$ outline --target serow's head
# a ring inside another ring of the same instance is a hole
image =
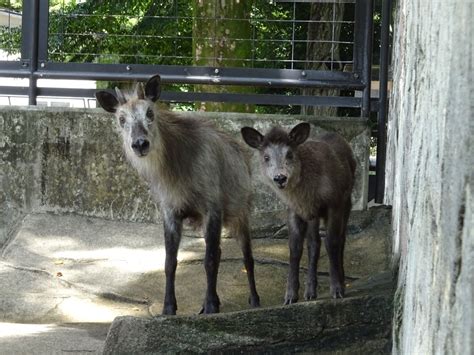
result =
[[[97,91],[95,94],[97,101],[104,110],[115,114],[118,126],[123,136],[125,147],[130,149],[139,157],[143,157],[147,155],[151,148],[150,130],[157,115],[153,104],[158,100],[161,92],[161,79],[159,75],[155,75],[146,82],[145,86],[138,82],[131,94],[124,94],[121,90],[116,87],[114,93],[107,91]]]
[[[275,186],[279,189],[284,189],[299,177],[300,171],[300,160],[297,153],[298,146],[306,141],[309,136],[311,126],[307,123],[300,123],[293,128],[289,133],[283,129],[278,127],[274,127],[265,135],[250,127],[245,127],[241,129],[241,133],[244,140],[250,147],[257,149],[260,153],[261,166],[263,174],[271,185]]]

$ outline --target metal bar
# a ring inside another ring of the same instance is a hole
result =
[[[371,83],[372,52],[373,34],[373,0],[367,0],[366,3],[364,22],[365,22],[364,30],[363,51],[362,82],[366,85],[363,91],[361,117],[368,117],[370,113],[370,105]]]
[[[29,45],[31,42],[30,38],[32,34],[32,29],[31,16],[30,14],[32,10],[31,4],[31,0],[24,0],[22,6],[22,23],[21,30],[22,34],[21,49],[21,57],[23,64],[26,64],[27,61],[29,61],[30,50]],[[22,65],[25,69],[29,64],[28,65]]]
[[[353,79],[352,73],[335,71],[302,70],[255,68],[223,68],[196,66],[162,65],[132,64],[109,64],[87,63],[71,63],[48,62],[41,68],[41,72],[62,72],[66,73],[70,71],[76,72],[95,73],[101,73],[105,72],[112,75],[118,75],[125,74],[128,76],[137,74],[150,75],[158,73],[165,75],[204,76],[209,76],[218,77],[223,75],[231,77],[253,77],[257,76],[263,80],[282,79],[308,81],[314,80],[345,81],[351,84],[363,84],[360,80]],[[216,73],[215,69],[220,71]]]
[[[160,16],[142,16],[142,18],[156,19],[167,20],[180,19],[203,20],[210,20],[231,21],[248,21],[248,18],[241,18],[219,17],[213,17],[191,16],[171,16],[164,15]],[[104,18],[123,17],[123,15],[111,14],[103,15],[75,13],[73,18],[90,17],[99,17]],[[281,19],[263,18],[259,18],[254,21],[260,22],[283,23],[292,23],[294,20]],[[294,22],[299,23],[332,23],[332,21],[324,20],[308,20],[298,19]],[[340,20],[335,23],[354,23],[354,21],[346,20]]]
[[[2,76],[21,76],[23,72],[24,73],[28,74],[28,73],[24,68],[28,66],[23,67],[22,64],[27,63],[27,60],[22,60],[20,61],[0,61],[0,73],[11,73],[11,75],[4,75],[0,74],[0,78]]]
[[[377,203],[383,203],[384,198],[385,180],[386,150],[386,123],[388,111],[388,99],[387,95],[388,87],[389,48],[389,35],[391,19],[392,0],[383,0],[382,7],[381,38],[379,84],[379,105],[377,129],[377,147],[375,201]]]
[[[353,57],[353,72],[355,76],[359,77],[362,75],[363,61],[364,28],[365,24],[364,21],[366,0],[357,1],[355,5],[354,24],[354,34]]]
[[[295,42],[295,29],[296,11],[296,3],[294,3],[293,6],[293,15],[292,19],[293,19],[292,26],[292,30],[291,49],[291,69],[294,69],[294,60]]]
[[[91,63],[45,63],[43,68],[38,71],[38,77],[43,78],[99,80],[115,80],[128,81],[132,80],[145,81],[153,74],[160,73],[164,82],[188,84],[227,85],[249,85],[265,87],[296,87],[303,88],[310,87],[335,88],[353,90],[361,90],[365,87],[362,81],[353,78],[351,73],[324,71],[318,71],[279,69],[226,68],[141,65],[99,64]],[[12,76],[12,70],[4,72],[0,71],[0,76]]]
[[[47,61],[48,57],[48,49],[49,27],[49,1],[45,0],[39,0],[39,10],[38,18],[39,16],[38,31],[38,60],[40,63],[41,68],[42,63]]]
[[[330,40],[320,40],[294,39],[259,39],[259,42],[284,43],[321,43],[352,44],[355,43],[350,41]],[[170,39],[189,40],[196,39],[212,41],[215,38],[211,37],[190,37],[182,36],[178,37],[172,36],[163,36],[143,35],[138,36],[144,39],[148,38],[155,39]],[[60,34],[65,36],[86,37],[91,37],[91,34],[79,33],[50,33],[56,35]],[[119,39],[136,38],[138,35],[127,35],[107,34],[107,38],[121,38]],[[236,42],[250,42],[253,40],[250,38],[238,38],[230,37],[228,38]],[[75,53],[73,52],[63,52],[61,53],[74,54],[82,54],[79,52]],[[95,55],[100,55],[100,53],[90,53],[90,52],[86,54]],[[187,58],[190,56],[177,56],[180,58]],[[120,56],[119,54],[115,54],[113,55]],[[129,56],[128,54],[123,56]],[[159,56],[158,54],[155,56]]]
[[[335,23],[336,9],[336,5],[334,2],[332,12],[332,17],[333,18],[332,27],[331,44],[331,60],[330,69],[332,72],[333,68],[334,56],[334,52],[335,28]]]
[[[324,88],[335,88],[345,90],[359,90],[365,88],[360,82],[350,83],[343,81],[332,81],[312,80],[303,81],[288,79],[281,79],[277,78],[273,79],[265,80],[261,78],[243,77],[232,77],[220,76],[216,77],[206,76],[189,76],[162,74],[162,81],[166,83],[204,85],[229,85],[252,86],[282,88],[309,88],[313,87]],[[67,72],[42,71],[38,74],[40,78],[91,80],[120,81],[145,81],[151,76],[148,74],[119,74],[88,72]]]
[[[38,32],[39,10],[39,0],[25,0],[23,4],[23,16],[25,21],[22,20],[22,26],[25,25],[22,33],[28,32],[28,42],[25,41],[28,49],[28,65],[25,66],[26,62],[23,60],[22,66],[29,68],[29,82],[28,97],[29,105],[36,105],[37,78],[35,74],[37,70],[38,58]],[[22,44],[22,50],[25,49]]]
[[[164,91],[159,99],[164,101],[185,102],[201,101],[210,102],[222,102],[245,103],[261,105],[279,105],[283,106],[290,105],[301,105],[324,106],[338,107],[361,108],[361,99],[353,97],[315,96],[304,96],[300,95],[296,96],[265,94],[242,94],[228,93],[182,92]],[[57,88],[46,88],[38,87],[37,92],[37,96],[62,97],[88,97],[93,98],[97,89],[79,89]],[[27,88],[15,87],[0,87],[0,95],[8,95],[14,92],[14,95],[24,95]]]
[[[244,103],[260,105],[278,105],[282,106],[291,105],[304,105],[319,106],[342,107],[357,108],[361,107],[361,102],[360,98],[348,97],[314,96],[304,96],[300,95],[296,96],[264,94],[241,94],[219,93],[196,93],[174,92],[169,92],[167,95],[166,91],[162,97],[163,100],[168,101],[188,102],[191,98],[192,101],[225,102],[229,102]]]
[[[252,100],[252,103],[259,104],[270,104],[273,99],[275,105],[308,105],[319,106],[326,105],[328,101],[331,106],[338,107],[347,107],[360,108],[362,104],[361,98],[331,96],[323,99],[319,99],[319,96],[311,96],[312,99],[306,100],[304,95],[302,100],[298,96],[276,95],[253,95],[257,98],[251,98],[252,94],[247,94],[244,100]],[[92,99],[96,90],[94,89],[77,89],[55,88],[41,88],[40,86],[38,96],[80,97]],[[169,91],[164,91],[160,99],[164,101],[187,102],[193,101],[197,93],[191,92],[178,93]],[[5,96],[28,96],[28,87],[18,86],[0,86],[0,95]],[[372,112],[377,112],[380,104],[379,99],[371,99],[371,103]],[[206,101],[202,99],[213,99],[206,93],[202,93],[203,95],[198,101]],[[227,96],[237,95],[230,93],[220,99],[228,100]],[[231,98],[234,102],[238,102],[235,98]]]
[[[27,87],[6,86],[5,86],[0,86],[0,95],[5,96],[27,96],[29,88]]]

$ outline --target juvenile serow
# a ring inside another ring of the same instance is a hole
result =
[[[309,300],[317,298],[317,265],[320,253],[321,238],[319,233],[320,219],[324,221],[327,231],[325,243],[330,263],[330,291],[333,298],[343,298],[345,289],[343,259],[347,223],[351,209],[351,195],[356,164],[350,145],[337,133],[327,133],[314,140],[307,141],[310,131],[310,124],[301,122],[288,133],[281,128],[275,127],[264,136],[251,127],[244,127],[241,131],[243,138],[248,145],[259,150],[260,154],[262,172],[265,180],[289,207],[288,219],[290,258],[285,304],[297,303],[299,288],[299,267],[303,249],[304,238],[307,237],[308,261],[308,270],[305,294],[305,299]]]
[[[125,95],[116,87],[116,96],[104,90],[97,92],[96,97],[99,103],[106,111],[114,113],[123,139],[123,147],[127,158],[149,185],[153,198],[159,203],[163,215],[166,256],[165,265],[166,285],[163,314],[176,314],[177,306],[175,294],[175,274],[177,266],[177,255],[181,237],[183,221],[187,220],[203,227],[206,247],[204,264],[207,278],[207,289],[201,313],[218,313],[220,304],[216,289],[216,285],[221,253],[220,245],[221,229],[223,225],[228,227],[230,234],[239,241],[243,254],[250,290],[249,303],[254,307],[259,306],[259,297],[256,290],[254,276],[254,262],[252,254],[249,227],[251,188],[249,160],[239,143],[204,120],[189,119],[172,112],[158,110],[154,104],[160,96],[160,75],[155,75],[148,80],[144,88],[141,84],[137,85],[133,94]]]

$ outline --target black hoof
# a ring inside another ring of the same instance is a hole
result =
[[[331,290],[331,294],[332,298],[336,299],[341,298],[341,299],[344,298],[344,293],[345,295],[344,289],[340,287],[337,287]]]
[[[252,296],[249,297],[248,302],[253,308],[260,307],[260,299],[258,295],[256,297],[252,297]]]
[[[298,299],[296,298],[288,298],[290,299],[285,299],[284,305],[288,305],[293,304],[298,302]]]
[[[199,313],[200,314],[208,314],[219,313],[219,302],[206,302],[201,309]]]
[[[162,311],[162,315],[176,315],[176,313],[177,307],[172,305],[168,305],[168,306],[165,305]]]
[[[309,294],[305,295],[305,300],[308,301],[314,300],[317,299],[317,294],[315,293],[311,293],[313,294]]]

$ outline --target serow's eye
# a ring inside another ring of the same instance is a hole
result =
[[[154,117],[154,113],[152,109],[150,108],[149,107],[146,113],[146,117],[151,121],[153,121]]]
[[[292,152],[290,151],[289,151],[286,156],[286,157],[288,160],[292,160],[294,156]]]
[[[119,116],[119,122],[121,127],[123,127],[125,123],[126,120],[124,116]]]
[[[265,162],[268,162],[270,159],[271,158],[267,155],[263,155],[265,156],[263,157]]]

